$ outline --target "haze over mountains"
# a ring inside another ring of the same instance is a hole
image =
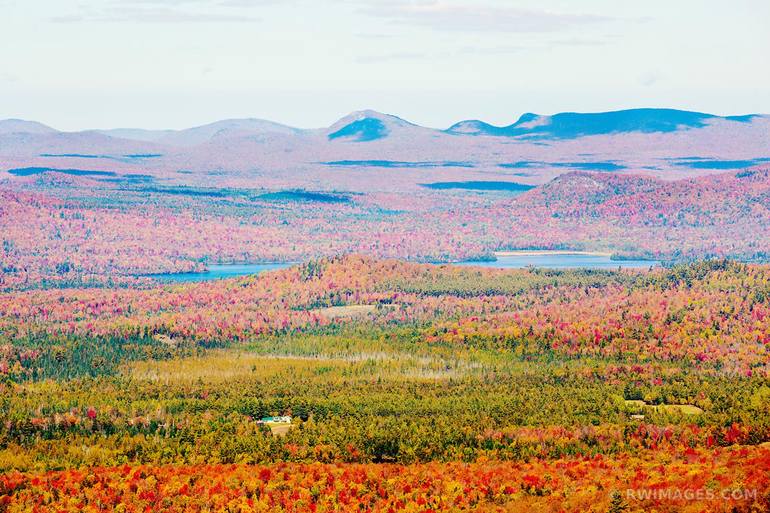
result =
[[[536,186],[572,170],[651,175],[668,180],[760,165],[770,157],[770,117],[762,115],[721,116],[670,109],[635,109],[603,113],[561,113],[550,116],[525,114],[509,126],[499,127],[477,120],[461,121],[444,130],[422,127],[401,118],[369,110],[354,112],[326,128],[301,129],[259,119],[232,119],[182,130],[115,129],[62,132],[33,121],[11,120],[0,121],[0,169],[7,171],[29,168],[114,172],[117,176],[142,173],[172,183],[221,183],[271,187],[278,184],[319,189],[372,190],[409,189],[427,181],[507,181]]]

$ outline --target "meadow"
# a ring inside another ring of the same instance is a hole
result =
[[[354,255],[313,261],[256,276],[202,283],[9,291],[0,296],[0,511],[747,511],[768,511],[770,502],[770,267],[717,260],[649,270],[505,270],[419,264]],[[258,420],[279,415],[292,416],[291,427],[278,433]],[[687,497],[662,492],[691,490]]]

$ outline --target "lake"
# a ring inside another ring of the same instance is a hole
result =
[[[496,261],[466,261],[453,263],[453,265],[472,266],[506,269],[519,269],[531,266],[535,267],[555,269],[570,269],[577,268],[600,269],[634,268],[643,269],[660,265],[659,261],[643,260],[612,260],[609,256],[601,255],[564,253],[554,254],[525,254],[498,256]],[[155,274],[149,276],[162,282],[171,283],[198,282],[245,276],[278,269],[283,269],[296,264],[292,263],[264,263],[262,264],[238,264],[210,265],[208,271],[202,272]]]
[[[172,283],[194,282],[207,281],[257,274],[262,272],[290,267],[293,263],[265,263],[261,264],[236,264],[214,265],[209,266],[209,270],[205,272],[173,273],[161,274],[154,274],[148,276],[163,282]]]
[[[486,267],[505,269],[519,269],[531,266],[535,267],[555,269],[573,269],[577,268],[600,269],[606,269],[610,270],[619,268],[644,269],[661,265],[659,261],[649,260],[612,260],[610,256],[605,255],[570,253],[547,254],[549,253],[533,254],[524,253],[520,255],[510,255],[498,256],[496,261],[473,262],[475,261],[458,262],[456,265]]]

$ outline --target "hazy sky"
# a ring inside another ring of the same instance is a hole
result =
[[[662,106],[729,114],[770,112],[770,3],[766,0],[422,0],[0,0],[0,116],[39,120],[60,129],[123,127],[182,128],[231,117],[260,117],[301,127],[326,126],[352,110],[370,108],[396,114],[419,124],[443,128],[461,119],[478,118],[501,125],[513,122],[522,112],[597,111],[644,106]]]

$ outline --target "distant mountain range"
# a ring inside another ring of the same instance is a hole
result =
[[[467,120],[461,121],[442,131],[447,134],[466,135],[481,135],[499,137],[528,137],[566,139],[594,135],[603,135],[634,132],[648,133],[673,131],[694,128],[702,128],[719,121],[748,123],[761,115],[755,114],[723,117],[711,114],[672,109],[654,108],[641,108],[599,113],[580,113],[566,112],[548,116],[529,113],[524,114],[513,124],[501,127],[478,120]],[[288,135],[325,132],[330,140],[345,139],[366,142],[385,138],[395,130],[424,128],[397,117],[371,110],[352,112],[326,129],[301,129],[262,119],[228,119],[201,126],[180,130],[153,130],[130,128],[83,131],[106,135],[111,137],[181,146],[190,146],[206,142],[214,138],[234,135],[274,133]],[[57,130],[38,122],[15,119],[0,120],[0,134],[24,133],[37,134],[62,133]]]
[[[522,115],[516,123],[505,127],[497,127],[477,120],[463,121],[454,125],[447,130],[451,133],[511,137],[526,137],[566,139],[594,135],[604,135],[618,133],[639,132],[643,133],[666,132],[692,128],[702,128],[712,121],[723,120],[741,123],[751,122],[755,115],[721,117],[709,114],[671,109],[657,109],[645,108],[599,113],[562,113],[551,116],[545,116],[529,113]]]
[[[464,120],[444,130],[419,126],[398,117],[370,110],[351,113],[327,128],[301,129],[259,119],[231,119],[182,130],[113,129],[63,132],[33,121],[0,120],[0,179],[3,170],[32,169],[103,171],[121,174],[145,174],[159,180],[190,183],[273,184],[311,185],[316,189],[341,188],[345,190],[387,190],[419,187],[425,183],[511,180],[526,185],[539,185],[571,170],[655,175],[666,179],[699,175],[763,164],[770,158],[770,117],[757,114],[726,117],[680,110],[647,108],[598,113],[525,114],[509,126],[497,126],[478,120]],[[399,175],[371,176],[376,169],[397,169]]]

